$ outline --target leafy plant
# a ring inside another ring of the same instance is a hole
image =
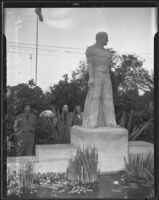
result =
[[[91,183],[97,181],[98,175],[99,174],[98,167],[98,153],[96,148],[91,146],[89,146],[85,148],[78,147],[77,150],[76,154],[74,158],[70,159],[68,168],[67,169],[67,174],[69,179],[76,183],[80,183],[78,182],[85,183]]]
[[[23,161],[25,162],[19,164],[19,167],[17,171],[11,171],[8,167],[7,172],[7,194],[10,195],[16,195],[20,196],[22,192],[24,189],[29,190],[29,188],[31,188],[33,184],[35,174],[34,171],[34,162],[25,160],[27,161]]]
[[[19,179],[20,188],[26,187],[30,187],[33,183],[34,175],[34,162],[30,161],[24,161],[24,163],[20,163],[19,169],[18,173]]]
[[[150,113],[144,113],[144,111],[136,111],[132,109],[131,109],[129,113],[128,113],[124,110],[122,114],[120,122],[120,126],[123,127],[127,128],[129,132],[129,140],[135,140],[142,136],[144,136],[146,140],[146,137],[151,136],[152,138],[153,134],[153,119],[151,115],[150,118],[147,118],[149,117],[148,114]],[[145,120],[145,118],[146,114],[148,116]]]
[[[43,117],[38,119],[37,127],[36,136],[37,143],[42,144],[48,144],[52,143],[53,145],[54,141],[54,136],[56,133],[56,131],[55,126],[51,117]]]
[[[71,116],[70,114],[69,117],[66,122],[63,117],[60,117],[60,114],[58,110],[57,113],[57,119],[58,117],[57,124],[57,134],[55,138],[55,143],[58,144],[65,144],[70,143],[70,131],[71,123],[68,123],[72,120],[70,118]]]
[[[146,153],[144,154],[131,154],[130,153],[128,163],[125,159],[126,171],[129,176],[132,176],[146,179],[148,183],[153,184],[154,182],[154,173],[153,175],[154,167],[154,157],[152,153]]]

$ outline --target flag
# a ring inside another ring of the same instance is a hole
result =
[[[35,12],[38,16],[40,21],[43,22],[43,18],[41,10],[41,8],[35,8]]]

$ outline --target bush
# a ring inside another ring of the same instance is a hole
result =
[[[70,124],[71,118],[71,114],[70,112],[67,121],[65,121],[60,115],[58,110],[57,113],[57,121],[55,124],[53,118],[49,117],[43,117],[38,119],[37,129],[36,134],[36,143],[41,144],[66,144],[70,143],[70,132],[71,122]]]
[[[34,178],[34,163],[31,161],[24,161],[22,164],[21,162],[17,171],[10,171],[8,168],[7,173],[7,195],[16,195],[20,196],[20,195],[24,189],[27,190],[32,187]]]
[[[148,153],[146,154],[140,154],[132,155],[130,153],[128,162],[127,163],[125,159],[126,169],[126,171],[129,176],[132,176],[146,179],[149,183],[153,184],[154,182],[154,173],[153,175],[154,169],[154,157],[152,153]]]
[[[80,147],[77,148],[76,156],[72,159],[70,159],[68,168],[67,169],[67,174],[69,179],[74,182],[77,183],[81,182],[82,183],[91,183],[97,181],[98,175],[99,174],[98,167],[98,153],[96,148],[94,147],[89,146],[86,148],[83,147],[83,149]]]
[[[51,117],[41,117],[43,118],[39,118],[37,123],[36,138],[36,143],[41,144],[53,144],[54,142],[54,135],[56,134],[56,130],[55,126]]]

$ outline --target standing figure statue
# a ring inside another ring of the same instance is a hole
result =
[[[88,69],[89,76],[88,87],[89,87],[84,109],[83,120],[82,126],[85,127],[93,128],[100,127],[118,127],[117,123],[116,122],[115,112],[113,100],[113,96],[111,78],[110,71],[111,73],[111,55],[110,51],[104,48],[108,41],[108,37],[107,33],[103,32],[100,32],[96,34],[96,42],[94,45],[87,48],[86,53]]]

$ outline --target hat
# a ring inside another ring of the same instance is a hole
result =
[[[30,105],[28,106],[32,107],[32,103],[28,101],[29,102],[25,102],[23,106],[24,108],[26,105]]]

